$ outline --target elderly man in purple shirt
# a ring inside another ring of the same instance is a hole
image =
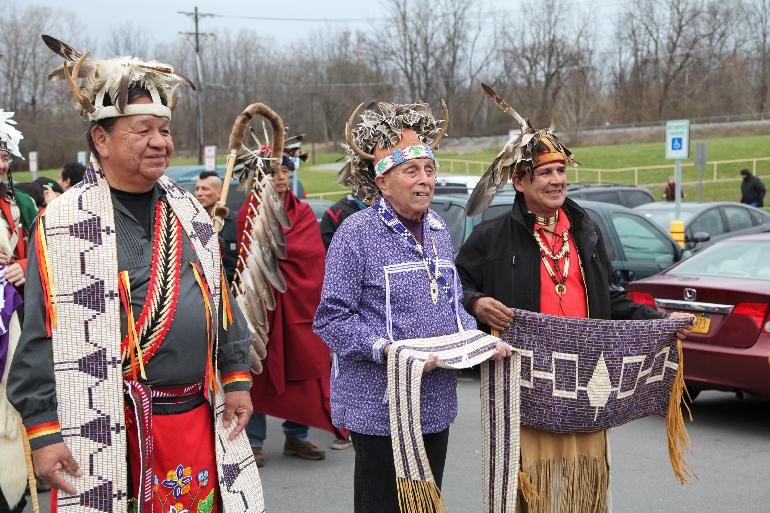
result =
[[[350,430],[356,454],[354,477],[355,513],[398,513],[395,473],[392,453],[386,389],[386,358],[391,342],[403,339],[441,336],[476,327],[474,319],[459,306],[462,293],[453,262],[453,251],[449,233],[443,220],[429,208],[435,185],[436,164],[432,152],[445,132],[446,118],[441,129],[426,104],[399,105],[379,102],[362,113],[363,122],[352,129],[352,123],[362,106],[351,117],[347,128],[350,175],[347,184],[357,189],[362,200],[381,194],[380,202],[348,217],[339,228],[329,247],[321,301],[314,320],[314,330],[334,352],[331,394],[332,418],[335,425]],[[457,415],[456,378],[454,371],[437,368],[434,356],[426,366],[422,384],[421,417],[424,444],[437,486],[441,485],[448,440],[448,427]],[[510,354],[509,349],[501,344],[498,357]]]

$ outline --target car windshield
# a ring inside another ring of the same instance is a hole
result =
[[[451,203],[437,202],[432,202],[430,208],[440,215],[447,225],[452,241],[454,253],[456,253],[462,245],[464,241],[466,221],[465,211],[463,207]]]
[[[690,257],[667,273],[671,275],[690,275],[720,277],[733,277],[770,280],[770,240],[728,240],[708,247]]]
[[[636,209],[647,218],[654,222],[668,231],[671,221],[675,220],[675,211],[673,208],[669,210],[650,210]],[[679,217],[683,222],[687,223],[693,216],[693,212],[682,210]]]

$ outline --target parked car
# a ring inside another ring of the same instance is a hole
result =
[[[193,194],[195,194],[195,187],[200,173],[204,171],[204,166],[200,165],[190,165],[186,166],[171,166],[167,168],[165,174],[181,185]],[[239,183],[236,179],[232,179],[226,203],[227,207],[237,212],[243,203],[245,198],[244,192],[238,188]],[[226,167],[223,165],[218,165],[216,170],[220,178],[224,178]]]
[[[680,219],[685,223],[685,238],[686,248],[696,251],[716,241],[737,235],[756,233],[770,230],[770,214],[756,208],[739,203],[731,202],[707,202],[705,203],[681,203]],[[639,206],[634,209],[656,223],[664,229],[669,230],[670,222],[675,219],[675,204],[671,202],[659,202]]]
[[[302,200],[310,205],[314,213],[318,223],[320,224],[322,218],[327,209],[335,203],[332,201],[321,199],[309,198]]]
[[[482,176],[473,175],[438,174],[436,180],[434,194],[465,194],[470,195]],[[513,192],[514,190],[512,185],[509,181],[501,190],[501,192]]]
[[[601,202],[616,204],[631,208],[644,204],[655,202],[655,198],[647,188],[627,185],[605,184],[574,183],[568,185],[568,196],[576,200],[580,199]]]
[[[171,166],[167,168],[165,174],[177,182],[193,194],[195,193],[195,187],[199,174],[204,171],[204,166],[200,165],[190,165],[186,166]],[[240,190],[238,180],[232,179],[226,203],[227,207],[237,212],[243,204],[245,197],[244,191]],[[225,177],[226,165],[217,165],[216,170],[221,179]],[[301,196],[304,195],[304,191],[301,180],[299,186]]]
[[[683,343],[685,377],[692,395],[703,389],[746,391],[770,398],[770,316],[767,311],[770,300],[770,232],[736,237],[713,244],[673,267],[655,276],[631,283],[628,287],[630,297],[638,303],[647,304],[665,312],[683,311],[696,315],[695,328]]]
[[[596,202],[579,200],[578,203],[601,228],[609,256],[615,268],[619,282],[624,285],[630,281],[655,274],[667,268],[687,255],[671,237],[667,232],[634,211],[618,205]],[[515,195],[502,193],[496,196],[488,209],[478,216],[471,218],[465,217],[465,208],[469,196],[459,195],[435,195],[431,206],[446,222],[452,238],[456,254],[475,226],[488,219],[507,214],[511,210]]]

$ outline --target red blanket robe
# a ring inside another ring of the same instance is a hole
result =
[[[344,436],[331,423],[330,394],[330,354],[328,348],[312,331],[312,321],[319,303],[325,265],[325,253],[316,219],[312,209],[289,191],[285,196],[284,206],[293,227],[284,231],[287,239],[287,259],[279,262],[287,284],[287,293],[276,293],[276,309],[268,314],[270,330],[266,358],[263,362],[264,372],[255,376],[251,390],[254,411],[333,432],[340,437]],[[248,207],[248,202],[239,210],[237,222],[237,238],[241,240]]]

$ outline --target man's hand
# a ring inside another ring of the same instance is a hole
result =
[[[0,265],[7,265],[11,257],[11,255],[7,254],[4,250],[0,249]]]
[[[70,451],[64,443],[60,443],[52,444],[33,451],[33,464],[36,475],[48,485],[73,495],[77,493],[74,487],[65,481],[63,474],[64,471],[73,476],[81,476],[82,474]]]
[[[693,322],[677,331],[676,335],[678,339],[684,341],[691,332],[694,326],[694,316],[691,314],[683,312],[672,312],[669,316],[669,318],[692,318]]]
[[[25,275],[23,269],[20,264],[16,263],[12,263],[6,267],[5,276],[8,282],[17,287],[23,285],[25,282]]]
[[[474,302],[472,308],[473,314],[478,320],[496,330],[503,331],[509,327],[513,319],[512,310],[500,302],[493,298],[485,296],[480,298]]]
[[[500,341],[496,343],[495,353],[492,357],[493,360],[498,360],[498,361],[511,356],[513,351],[511,346],[503,341]]]
[[[225,393],[225,405],[223,417],[223,426],[229,429],[234,413],[237,418],[237,423],[235,427],[228,437],[229,440],[234,440],[237,436],[246,426],[253,412],[253,407],[249,391],[236,391]]]

